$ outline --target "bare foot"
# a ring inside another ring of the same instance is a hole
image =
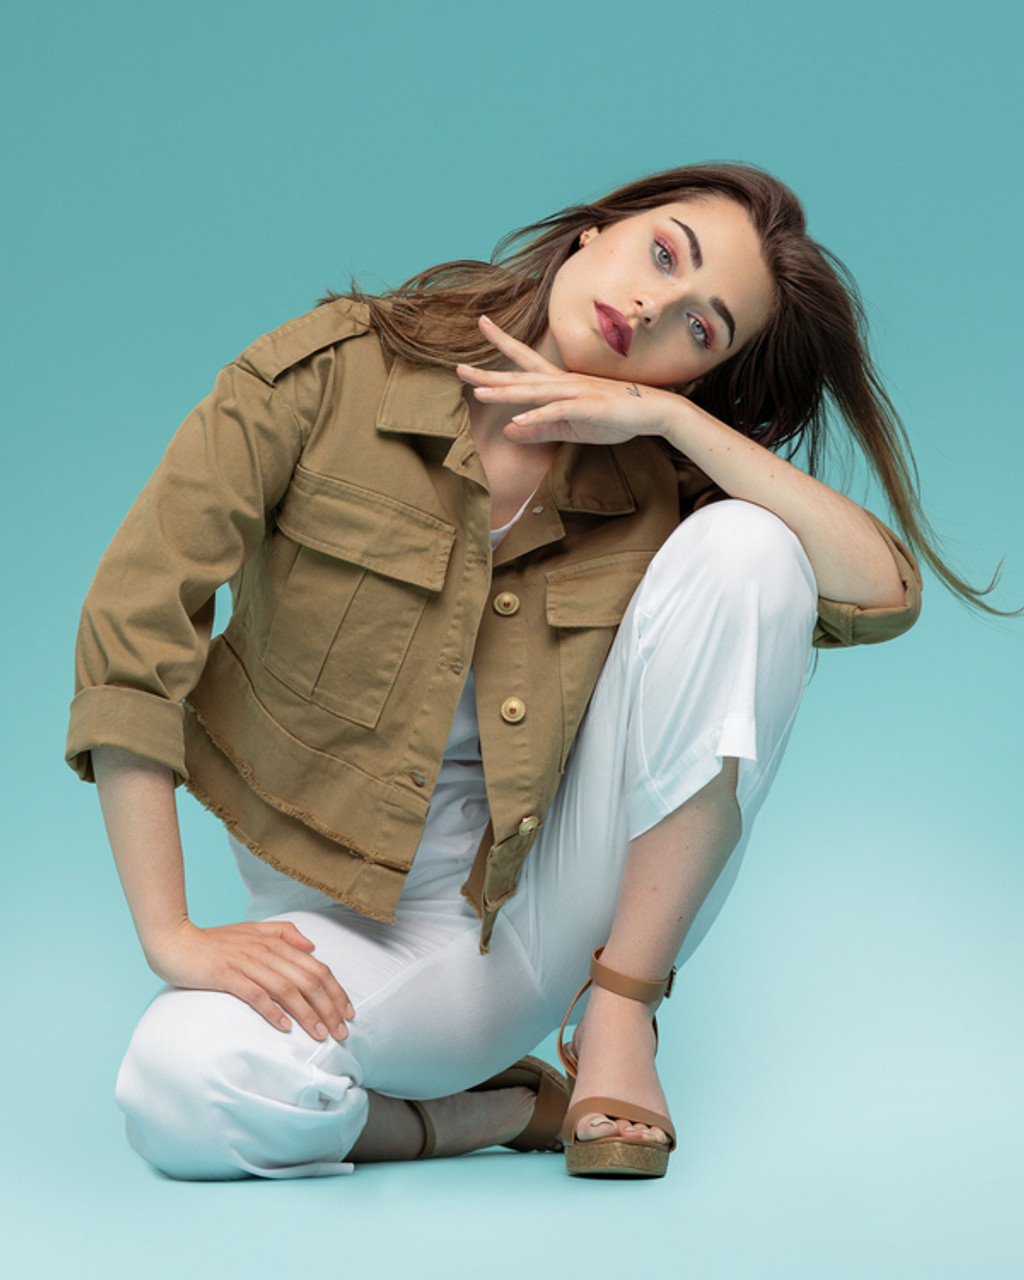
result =
[[[654,1064],[655,1039],[649,1006],[595,986],[591,991],[587,1010],[573,1037],[579,1063],[574,1095],[579,1098],[600,1096],[618,1099],[667,1116],[668,1107]],[[576,1127],[577,1138],[584,1141],[618,1135],[666,1146],[671,1139],[662,1128],[595,1113],[582,1116]]]

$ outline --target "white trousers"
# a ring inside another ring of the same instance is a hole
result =
[[[499,916],[488,955],[478,953],[479,922],[458,891],[464,875],[413,874],[392,926],[372,921],[272,870],[237,846],[240,867],[253,895],[249,918],[288,918],[316,945],[315,956],[332,968],[356,1008],[347,1040],[316,1042],[298,1027],[282,1034],[237,998],[222,993],[167,989],[156,997],[135,1032],[119,1075],[118,1094],[131,1143],[158,1168],[179,1178],[295,1177],[350,1173],[346,1157],[367,1119],[367,1090],[403,1098],[434,1098],[461,1091],[504,1069],[553,1030],[587,973],[591,951],[608,937],[629,842],[680,806],[718,774],[723,757],[737,757],[743,836],[690,929],[680,960],[686,960],[708,929],[735,879],[752,822],[774,776],[796,712],[806,676],[817,597],[812,571],[797,538],[775,516],[750,504],[726,500],[685,520],[656,556],[629,606],[591,701],[555,802],[521,877],[518,891]]]

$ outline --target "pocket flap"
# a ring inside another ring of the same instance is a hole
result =
[[[322,553],[363,567],[378,574],[434,591],[441,590],[455,536],[454,526],[391,497],[335,478],[315,473],[298,466],[277,518],[278,527],[287,537]]]
[[[546,576],[546,612],[549,625],[566,628],[605,627],[618,625],[655,552],[626,552],[604,556],[562,569],[550,571]]]

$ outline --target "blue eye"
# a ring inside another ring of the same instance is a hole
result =
[[[670,246],[659,240],[653,240],[651,250],[652,258],[659,269],[666,273],[670,272],[675,267],[675,256]]]
[[[699,345],[707,349],[710,344],[710,335],[704,323],[696,316],[690,315],[688,319],[689,328],[692,335]]]

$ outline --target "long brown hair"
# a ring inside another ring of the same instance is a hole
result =
[[[477,328],[477,318],[485,313],[517,339],[534,346],[546,329],[548,300],[554,276],[579,245],[580,233],[666,204],[712,196],[729,198],[746,210],[760,238],[765,261],[775,285],[774,309],[768,323],[752,341],[704,376],[688,398],[727,424],[770,448],[791,455],[800,447],[811,475],[818,471],[828,450],[836,409],[877,475],[905,539],[951,590],[987,613],[1004,614],[981,598],[993,589],[998,573],[986,587],[974,588],[953,570],[937,549],[938,540],[921,508],[917,472],[907,435],[883,387],[868,350],[866,321],[857,288],[842,262],[807,235],[804,210],[792,191],[766,172],[747,164],[705,164],[669,170],[630,184],[593,203],[576,205],[505,236],[488,262],[459,260],[432,267],[378,298],[353,287],[349,295],[369,305],[372,322],[388,350],[414,361],[449,366],[462,362],[494,367],[503,361]]]

